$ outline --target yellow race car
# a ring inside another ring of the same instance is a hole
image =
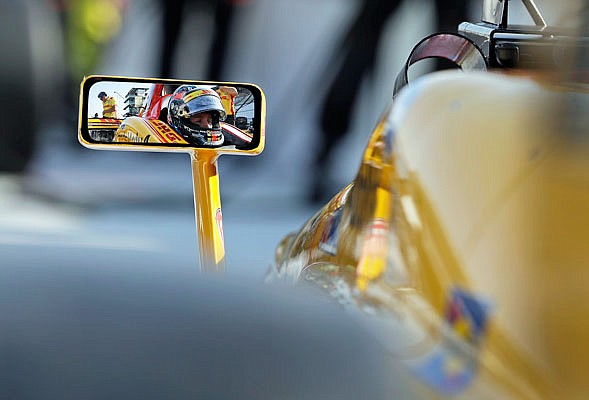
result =
[[[508,399],[585,399],[589,390],[586,372],[589,368],[589,210],[589,148],[587,118],[589,95],[587,38],[573,36],[540,24],[543,20],[535,6],[529,9],[538,26],[523,28],[506,25],[507,2],[488,2],[490,11],[481,23],[460,25],[460,35],[441,34],[428,37],[415,47],[395,84],[395,96],[372,133],[355,179],[296,231],[284,238],[276,250],[275,265],[268,274],[268,281],[285,281],[316,288],[372,327],[375,339],[396,363],[404,365],[415,391],[415,398]],[[430,74],[408,83],[408,68],[419,60],[432,57],[443,58],[470,72],[444,71]]]

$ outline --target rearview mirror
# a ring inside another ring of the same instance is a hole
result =
[[[208,149],[220,153],[249,153],[258,154],[263,149],[264,141],[265,101],[262,90],[254,84],[239,83],[115,77],[109,76],[91,76],[82,81],[79,132],[80,142],[87,147],[129,150],[184,151],[195,149]]]
[[[225,252],[217,159],[220,154],[232,153],[254,155],[261,153],[264,147],[265,129],[265,98],[261,89],[256,85],[244,83],[133,78],[105,76],[91,76],[84,79],[81,85],[79,127],[78,137],[82,145],[95,149],[119,150],[172,151],[189,153],[191,158],[194,188],[195,212],[201,270],[224,271]]]

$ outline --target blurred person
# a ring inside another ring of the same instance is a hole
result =
[[[403,2],[399,0],[384,1],[364,0],[355,18],[345,32],[340,42],[334,46],[334,52],[327,63],[328,69],[325,74],[334,77],[327,91],[320,109],[319,125],[320,131],[319,140],[313,163],[313,170],[325,172],[332,161],[331,158],[334,150],[348,132],[354,109],[362,84],[371,76],[375,66],[377,53],[386,23]],[[436,0],[436,24],[433,32],[442,30],[455,32],[459,24],[464,21],[467,15],[468,0],[457,0],[449,1]],[[311,202],[324,202],[334,193],[326,185],[325,174],[313,174],[315,180],[311,182],[308,198]],[[333,65],[339,66],[333,71]]]
[[[102,103],[103,108],[102,117],[105,118],[117,118],[117,105],[116,100],[113,96],[108,96],[106,92],[99,92],[98,97]]]
[[[36,146],[35,134],[37,128],[38,114],[35,100],[33,60],[30,26],[26,2],[0,2],[0,47],[4,55],[1,67],[0,79],[3,95],[0,100],[1,107],[5,116],[0,131],[0,172],[21,174],[25,172],[33,156]]]
[[[212,13],[213,29],[211,43],[206,66],[205,79],[212,80],[221,80],[221,76],[225,63],[231,27],[237,7],[248,2],[240,0],[160,0],[160,4],[163,14],[162,24],[163,36],[160,51],[160,56],[159,76],[166,78],[174,75],[173,69],[181,32],[187,13],[196,11]]]
[[[57,201],[49,201],[41,189],[43,185],[41,175],[45,172],[38,168],[37,161],[43,158],[42,147],[52,143],[60,125],[59,113],[64,103],[54,100],[61,98],[63,91],[62,73],[63,69],[62,46],[53,39],[59,36],[59,25],[56,14],[46,1],[24,0],[20,1],[0,1],[0,48],[4,56],[0,65],[0,83],[3,93],[0,104],[5,116],[0,129],[0,226],[1,232],[51,230],[72,224],[78,211]],[[75,131],[75,127],[66,133],[70,134]]]
[[[124,18],[132,0],[78,0],[74,1],[62,0],[47,0],[58,17],[61,25],[61,38],[63,49],[64,68],[62,73],[64,81],[64,105],[60,118],[74,130],[77,123],[78,92],[80,83],[84,77],[95,73],[107,49],[115,40],[120,33]],[[77,147],[77,140],[72,140],[72,144]]]
[[[76,93],[80,81],[83,76],[93,72],[100,60],[106,47],[115,39],[122,26],[124,16],[130,4],[130,0],[104,0],[100,1],[88,0],[67,1],[63,0],[51,0],[61,19],[65,51],[66,55],[68,72],[75,85]]]
[[[0,105],[5,116],[0,129],[0,209],[15,214],[29,212],[27,205],[33,200],[30,195],[32,165],[39,148],[39,130],[51,125],[54,121],[54,113],[60,109],[50,100],[60,94],[59,79],[47,79],[47,76],[54,74],[59,67],[59,46],[47,47],[48,51],[36,51],[47,45],[51,46],[51,42],[44,42],[43,36],[53,32],[51,11],[42,5],[37,6],[28,1],[0,1],[0,48],[4,55],[0,68],[0,84],[4,93],[0,100]],[[1,215],[0,222],[5,219]]]
[[[220,86],[216,91],[219,95],[227,116],[226,117],[225,122],[230,124],[235,125],[235,99],[238,94],[237,90],[233,87],[225,86]]]

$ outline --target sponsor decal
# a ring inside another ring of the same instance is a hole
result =
[[[360,290],[365,290],[369,282],[374,280],[380,277],[386,268],[386,260],[389,247],[388,224],[384,219],[376,218],[372,222],[368,228],[362,244],[362,248],[356,272],[357,277],[356,284]]]
[[[223,224],[221,208],[218,208],[216,211],[215,218],[219,232],[220,238],[221,238],[221,242],[224,243],[224,239]]]
[[[319,249],[331,255],[335,255],[337,253],[337,249],[339,234],[339,227],[341,219],[342,209],[343,208],[339,208],[327,217],[323,230],[319,245]]]
[[[469,386],[476,374],[476,363],[465,354],[462,355],[455,351],[451,351],[441,345],[437,345],[427,356],[412,361],[410,367],[413,373],[423,382],[441,394],[447,396],[452,396],[460,394]]]
[[[479,299],[462,289],[458,288],[454,288],[451,293],[446,310],[445,318],[448,323],[456,334],[473,344],[478,344],[484,333],[487,324],[488,312],[490,308],[489,304]]]
[[[461,288],[454,288],[451,292],[447,304],[442,332],[442,340],[437,344],[427,354],[408,361],[409,368],[421,381],[440,393],[447,396],[458,395],[468,388],[476,376],[478,365],[479,346],[485,333],[490,307],[489,303],[478,298]]]
[[[183,141],[178,135],[170,126],[163,122],[159,120],[153,120],[151,121],[155,128],[157,137],[159,138],[162,143],[171,143],[181,141]]]

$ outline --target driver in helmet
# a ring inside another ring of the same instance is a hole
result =
[[[222,145],[224,141],[224,136],[222,131],[220,122],[225,119],[226,113],[222,105],[219,95],[213,90],[209,88],[192,85],[182,85],[173,92],[168,105],[168,124],[190,143],[198,146],[211,147],[217,147]]]

